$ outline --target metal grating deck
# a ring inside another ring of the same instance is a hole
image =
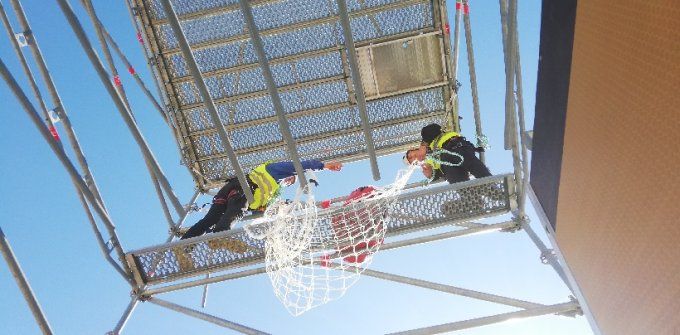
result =
[[[344,45],[336,0],[251,0],[255,19],[301,158],[334,159],[349,161],[364,159],[367,154]],[[381,87],[389,87],[390,81],[403,81],[404,75],[391,77],[389,72],[370,70],[376,64],[385,67],[385,60],[367,58],[373,45],[399,45],[384,49],[403,54],[413,40],[430,36],[430,49],[411,52],[404,56],[436,67],[413,66],[410,75],[418,80],[405,81],[409,87],[380,94],[367,96],[367,108],[377,153],[383,155],[402,150],[407,145],[418,141],[420,128],[430,122],[458,125],[450,100],[452,92],[445,12],[441,0],[349,0],[348,4],[352,34],[359,53],[364,54],[362,66],[365,72],[383,77],[363,79],[380,81]],[[273,107],[237,1],[233,0],[174,0],[173,4],[221,118],[230,136],[239,161],[245,171],[267,160],[288,159]],[[175,37],[166,20],[161,5],[155,0],[133,0],[142,26],[145,46],[154,57],[152,61],[185,163],[189,167],[198,185],[204,190],[218,186],[233,172],[218,134],[189,73]]]
[[[514,180],[512,174],[489,177],[455,184],[416,189],[401,194],[387,224],[387,236],[390,237],[434,228],[445,225],[453,225],[477,219],[499,215],[509,212],[514,208],[513,198]],[[225,232],[206,235],[192,239],[170,243],[130,252],[126,256],[139,285],[157,284],[208,273],[247,266],[263,262],[264,258],[264,241],[251,239],[242,228]],[[332,212],[319,216],[319,229],[331,231]],[[188,247],[193,249],[189,254],[183,250]]]

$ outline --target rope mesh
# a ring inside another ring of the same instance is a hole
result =
[[[361,273],[371,262],[374,253],[378,251],[384,240],[387,226],[398,195],[401,191],[417,166],[413,165],[407,169],[400,171],[395,181],[384,188],[362,187],[354,191],[343,203],[317,209],[313,196],[309,193],[302,201],[299,196],[293,202],[279,201],[269,206],[263,217],[246,226],[246,231],[251,237],[265,240],[265,263],[275,294],[291,314],[297,316],[313,308],[342,297],[350,286],[356,283]]]

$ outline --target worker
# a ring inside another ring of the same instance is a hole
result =
[[[212,228],[211,232],[230,230],[232,222],[243,214],[247,200],[236,177],[231,177],[214,197],[208,213],[184,234],[180,239],[185,239],[202,235]],[[290,187],[295,181],[296,172],[292,162],[287,161],[262,164],[253,169],[247,176],[248,182],[254,197],[254,201],[247,205],[249,209],[255,211],[263,211],[271,199],[276,197],[281,185]],[[324,163],[317,160],[301,161],[304,170],[323,170],[340,171],[343,163],[335,162]]]
[[[443,177],[450,183],[454,183],[469,180],[469,174],[471,174],[476,178],[491,176],[489,169],[484,164],[475,154],[477,152],[482,152],[484,148],[477,148],[458,133],[451,131],[443,131],[440,125],[436,124],[430,124],[422,128],[421,132],[422,142],[420,146],[416,148],[409,149],[404,156],[405,163],[410,164],[416,161],[423,162],[422,166],[423,174],[431,181],[437,180]]]

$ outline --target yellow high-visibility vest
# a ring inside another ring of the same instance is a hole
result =
[[[438,136],[431,142],[429,146],[432,151],[436,150],[441,149],[445,142],[454,137],[456,137],[460,136],[460,134],[456,132],[450,131],[448,132],[444,132]]]
[[[267,172],[266,167],[269,163],[263,163],[258,166],[247,175],[250,179],[257,187],[254,192],[254,201],[248,205],[251,210],[256,210],[264,208],[280,186],[278,182]]]

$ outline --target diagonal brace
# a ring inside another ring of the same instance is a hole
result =
[[[414,335],[437,334],[456,331],[466,329],[503,322],[512,319],[526,318],[544,315],[571,312],[578,312],[580,308],[577,302],[568,302],[564,303],[540,307],[536,308],[484,317],[445,324],[429,327],[421,328],[400,332],[390,333],[390,335]]]
[[[215,324],[227,328],[246,334],[261,335],[267,335],[267,333],[233,322],[205,313],[188,308],[168,301],[153,297],[149,297],[147,301],[159,306],[190,316]]]

